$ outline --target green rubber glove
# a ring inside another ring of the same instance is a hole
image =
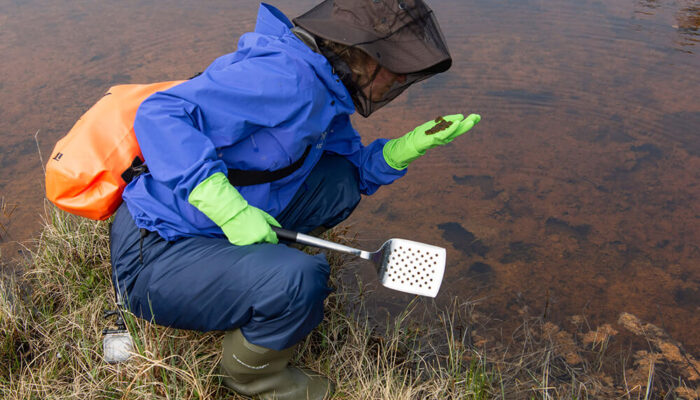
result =
[[[383,155],[388,165],[398,170],[404,169],[413,161],[423,155],[428,149],[449,143],[457,137],[467,132],[480,121],[481,117],[477,114],[471,114],[466,118],[461,114],[455,114],[437,118],[438,119],[424,123],[402,137],[390,140],[386,143],[383,149]]]
[[[279,223],[271,216],[259,208],[251,206],[229,182],[227,176],[220,172],[212,175],[195,187],[188,198],[188,202],[206,215],[221,228],[228,239],[232,244],[240,246],[263,242],[278,243],[277,235],[271,229],[270,225],[280,227]]]

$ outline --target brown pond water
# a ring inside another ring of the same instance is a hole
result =
[[[406,177],[362,202],[347,224],[359,234],[360,245],[371,251],[389,237],[404,237],[448,248],[448,269],[437,304],[444,307],[455,298],[474,302],[495,320],[513,320],[525,310],[556,322],[581,314],[594,326],[615,322],[620,312],[629,312],[666,330],[697,357],[700,351],[700,3],[689,0],[572,1],[554,0],[461,1],[443,0],[432,2],[455,60],[452,70],[412,88],[369,119],[353,118],[366,143],[378,137],[395,137],[440,114],[480,112],[483,121],[469,134],[413,163]],[[4,263],[17,255],[16,241],[26,241],[38,232],[44,207],[41,156],[47,157],[54,144],[111,84],[149,82],[188,78],[220,55],[234,50],[239,35],[253,28],[257,1],[66,1],[0,0],[0,167],[0,230]],[[392,310],[405,305],[411,298],[378,287],[374,295],[376,306]],[[317,1],[274,2],[291,17],[311,7]],[[356,269],[365,282],[373,281],[366,263]]]

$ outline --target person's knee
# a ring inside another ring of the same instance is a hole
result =
[[[250,288],[249,292],[255,299],[250,305],[251,315],[247,323],[240,328],[251,342],[261,346],[278,350],[288,347],[302,339],[322,321],[324,312],[324,300],[332,290],[328,286],[330,268],[323,255],[312,256],[277,244],[266,256],[261,278],[255,286]]]
[[[289,314],[295,314],[299,316],[304,316],[315,311],[322,311],[324,300],[330,292],[330,288],[328,287],[329,267],[326,261],[320,256],[312,257],[306,256],[304,262],[296,264],[289,268],[285,273],[285,285],[286,299],[287,303],[285,308]]]

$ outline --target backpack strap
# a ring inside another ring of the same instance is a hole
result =
[[[132,162],[131,166],[124,171],[121,175],[122,179],[128,184],[137,176],[144,172],[148,172],[148,168],[137,155]]]

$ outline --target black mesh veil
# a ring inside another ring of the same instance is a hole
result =
[[[372,100],[372,93],[365,94],[346,62],[331,49],[320,44],[321,51],[328,59],[352,96],[358,113],[366,117],[395,98],[411,85],[438,73],[446,71],[451,66],[451,58],[441,31],[432,10],[421,0],[326,0],[298,18],[294,19],[295,24],[317,37],[362,50],[380,65],[392,72],[401,76],[380,98]],[[371,91],[373,86],[370,82],[367,91]]]

